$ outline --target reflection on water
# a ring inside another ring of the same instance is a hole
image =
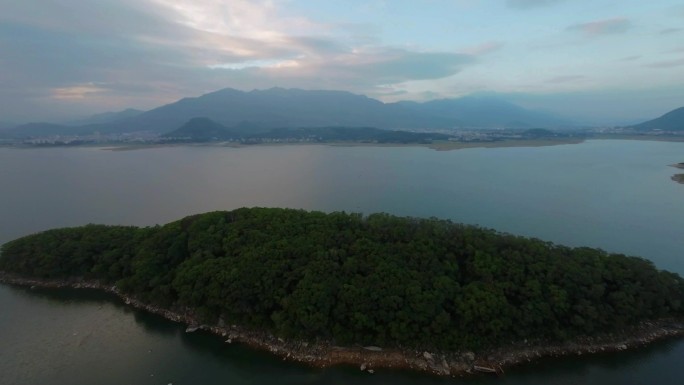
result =
[[[126,306],[116,296],[92,290],[59,289],[55,290],[33,289],[0,286],[0,301],[17,309],[31,309],[30,313],[22,312],[21,319],[32,319],[29,333],[20,332],[22,340],[13,342],[57,353],[51,358],[34,349],[32,358],[13,365],[12,349],[0,348],[0,356],[12,358],[0,360],[3,373],[19,372],[20,383],[30,384],[48,381],[52,384],[122,383],[157,384],[160,377],[176,384],[274,384],[441,384],[452,383],[453,379],[438,378],[417,373],[380,369],[373,376],[360,371],[355,367],[316,369],[286,362],[273,356],[234,344],[227,344],[219,337],[205,332],[185,333],[185,326]],[[672,383],[680,357],[684,356],[684,340],[660,342],[640,350],[609,354],[546,359],[509,369],[504,377],[498,378],[485,375],[459,378],[459,383],[478,384],[573,384],[584,383],[609,384]],[[2,316],[0,326],[4,332],[19,330]],[[58,364],[36,360],[41,356],[64,363]],[[113,378],[101,379],[103,369]],[[77,372],[81,378],[70,378]]]

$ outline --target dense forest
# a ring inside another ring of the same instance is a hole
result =
[[[276,141],[278,142],[301,141],[321,143],[336,142],[396,143],[406,144],[413,143],[430,143],[434,140],[447,140],[453,136],[437,133],[413,132],[381,129],[372,127],[342,127],[338,126],[326,127],[284,128],[264,129],[246,122],[230,128],[224,126],[207,118],[193,118],[178,129],[161,136],[171,142],[191,142],[236,141],[248,144],[253,144]]]
[[[225,212],[214,212],[189,217],[166,225],[146,228],[96,225],[51,230],[5,243],[0,252],[0,270],[18,275],[54,279],[80,278],[100,280],[142,300],[172,309],[190,309],[209,324],[222,320],[292,338],[321,339],[340,344],[366,344],[448,350],[485,348],[528,339],[567,340],[576,336],[615,331],[643,320],[683,316],[684,280],[676,274],[657,270],[650,261],[589,248],[572,248],[442,220],[397,217],[386,214],[321,213],[287,209],[248,208]]]

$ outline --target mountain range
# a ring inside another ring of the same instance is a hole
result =
[[[176,130],[161,136],[171,141],[180,141],[201,142],[219,140],[239,140],[246,144],[259,143],[266,141],[273,141],[342,142],[407,143],[429,143],[435,140],[448,140],[451,136],[439,133],[413,132],[381,129],[373,127],[346,127],[340,126],[281,128],[275,128],[265,132],[256,130],[252,125],[242,124],[229,128],[206,117],[197,117],[190,120]]]
[[[73,121],[70,122],[66,125],[75,126],[81,126],[98,124],[109,123],[120,121],[129,118],[135,117],[145,112],[141,110],[130,108],[121,111],[111,112],[107,112],[96,114],[86,118]]]
[[[662,130],[663,131],[684,131],[684,106],[671,111],[655,119],[651,120],[632,126],[632,128],[642,131]]]
[[[275,88],[264,90],[243,91],[227,88],[197,97],[187,98],[144,112],[133,110],[98,115],[71,125],[62,125],[47,123],[30,123],[6,130],[6,134],[16,137],[59,135],[80,135],[94,133],[111,134],[147,131],[162,134],[174,131],[195,117],[205,117],[225,127],[249,127],[252,133],[265,132],[275,128],[302,128],[339,126],[348,127],[371,127],[396,130],[429,130],[458,128],[477,129],[508,128],[557,128],[573,126],[571,122],[551,114],[529,110],[492,96],[472,96],[455,99],[436,100],[422,103],[405,101],[393,103],[386,103],[364,96],[342,91],[321,91]]]

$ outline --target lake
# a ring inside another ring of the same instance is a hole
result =
[[[551,147],[472,149],[442,152],[420,147],[342,147],[313,145],[230,148],[198,146],[165,147],[132,151],[112,151],[95,148],[62,148],[22,149],[0,148],[0,243],[40,230],[91,223],[149,225],[171,221],[190,214],[249,206],[288,207],[328,211],[387,212],[392,214],[444,218],[574,246],[583,245],[648,258],[659,267],[684,274],[682,230],[684,226],[684,186],[669,180],[678,171],[666,165],[684,161],[684,143],[603,140]],[[312,369],[287,363],[201,333],[185,334],[183,326],[129,309],[105,294],[87,291],[62,290],[56,291],[30,290],[0,285],[0,384],[290,384],[411,384],[450,383],[454,380],[382,370],[372,376],[355,368]],[[640,351],[606,355],[549,360],[509,370],[504,378],[474,377],[458,382],[520,384],[608,384],[679,383],[678,368],[684,358],[684,340],[662,342]]]

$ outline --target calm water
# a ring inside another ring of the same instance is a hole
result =
[[[659,267],[684,274],[681,230],[684,226],[684,187],[669,180],[677,170],[666,165],[684,161],[684,144],[628,141],[593,141],[578,145],[532,148],[473,149],[442,153],[422,148],[392,148],[297,146],[234,148],[182,147],[127,151],[106,151],[91,148],[18,150],[0,147],[0,243],[47,228],[95,223],[149,225],[170,221],[192,213],[249,206],[269,206],[365,212],[384,211],[401,215],[436,216],[571,245],[586,245],[649,258]],[[415,374],[382,371],[371,376],[352,368],[316,370],[294,365],[200,334],[185,334],[182,326],[128,309],[104,294],[79,291],[33,291],[0,285],[0,384],[352,384],[425,384],[454,382]],[[540,384],[678,384],[684,352],[684,341],[669,341],[638,352],[545,361],[509,371],[503,381],[482,377],[458,381],[469,383]]]

